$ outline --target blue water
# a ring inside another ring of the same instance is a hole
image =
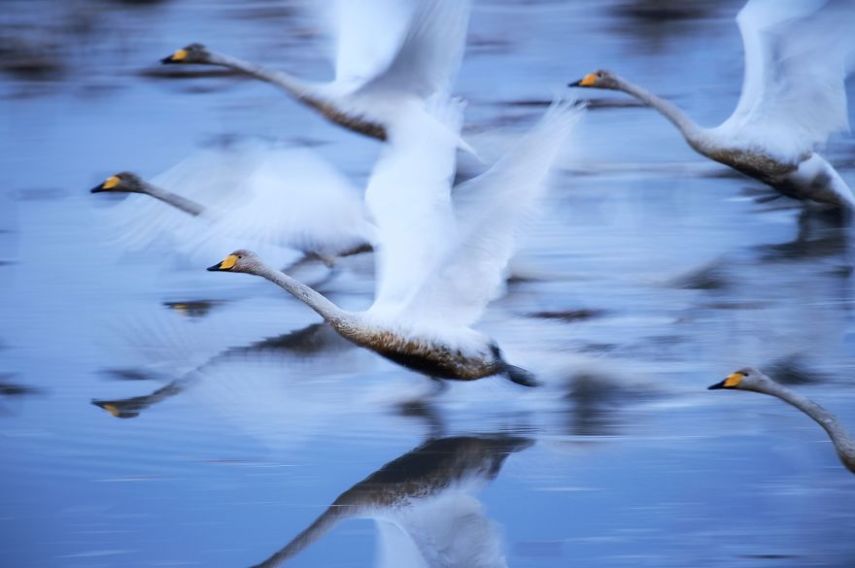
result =
[[[183,1],[145,3],[6,1],[1,38],[38,46],[45,73],[21,72],[2,64],[0,140],[0,284],[4,300],[0,339],[0,554],[3,566],[246,566],[262,562],[282,548],[352,487],[346,514],[290,559],[297,566],[442,565],[433,554],[446,544],[446,559],[469,552],[493,566],[855,566],[855,478],[840,466],[825,435],[813,422],[778,401],[758,395],[704,390],[736,368],[754,364],[793,384],[855,428],[853,291],[844,229],[782,200],[755,204],[757,184],[695,156],[666,120],[616,94],[585,92],[596,101],[568,148],[542,217],[532,225],[514,269],[533,277],[511,283],[507,295],[492,304],[479,327],[497,339],[510,360],[536,372],[547,385],[532,392],[498,379],[455,385],[431,399],[429,381],[339,339],[306,308],[259,278],[205,273],[206,262],[179,257],[166,247],[129,253],[109,220],[112,203],[86,190],[123,168],[151,176],[221,136],[259,135],[312,145],[360,184],[369,174],[379,145],[331,126],[268,86],[235,77],[158,77],[158,59],[191,41],[316,78],[328,75],[312,22],[298,2]],[[742,49],[733,17],[740,3],[701,2],[677,19],[645,18],[629,8],[656,2],[514,2],[477,0],[458,92],[470,101],[465,131],[480,148],[496,152],[533,121],[565,84],[601,66],[612,69],[672,99],[703,124],[716,124],[734,108],[741,82]],[[372,299],[371,260],[348,260],[323,291],[346,308],[360,308]],[[825,153],[849,183],[855,185],[855,141],[840,136]]]

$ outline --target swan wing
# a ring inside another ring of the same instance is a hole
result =
[[[462,490],[450,490],[438,496],[417,503],[405,510],[395,519],[396,523],[410,538],[420,553],[424,565],[440,567],[493,568],[507,566],[498,527],[487,516],[482,505],[476,498]]]
[[[333,56],[335,67],[335,82],[344,85],[360,85],[378,74],[389,65],[402,41],[413,13],[413,2],[406,0],[330,0],[315,3],[321,23],[325,22],[332,36]]]
[[[534,128],[524,136],[493,166],[483,174],[456,187],[454,191],[454,200],[458,240],[447,252],[418,291],[411,298],[405,310],[408,317],[418,321],[447,325],[469,326],[479,318],[487,304],[501,291],[507,264],[514,251],[515,242],[523,221],[536,210],[539,199],[547,187],[547,178],[560,149],[582,112],[582,108],[571,102],[555,103]]]
[[[825,142],[831,133],[848,129],[845,77],[851,69],[855,45],[855,4],[846,0],[792,0],[785,2],[774,0],[751,0],[738,15],[737,20],[745,47],[745,75],[741,96],[735,111],[721,127],[750,144],[755,144],[786,159],[792,159]]]
[[[400,47],[386,68],[357,91],[356,95],[370,95],[375,97],[397,93],[412,94],[425,99],[436,93],[447,94],[460,66],[464,50],[470,10],[470,0],[419,0]]]
[[[436,102],[427,114],[421,105],[412,105],[401,113],[389,130],[389,141],[384,147],[372,173],[366,192],[366,201],[370,216],[377,228],[376,269],[376,293],[372,311],[389,313],[399,311],[422,285],[453,242],[455,226],[450,190],[456,164],[456,149],[463,105],[458,101]]]
[[[241,242],[280,246],[332,256],[369,244],[374,240],[373,227],[367,220],[361,194],[339,171],[313,151],[303,148],[277,147],[255,147],[244,150],[255,154],[231,191],[221,199],[212,203],[217,219],[210,227],[209,233],[227,235]]]

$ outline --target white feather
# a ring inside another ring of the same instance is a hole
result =
[[[443,330],[443,334],[456,328],[463,330],[475,322],[500,288],[507,264],[514,251],[515,238],[520,221],[532,212],[546,186],[546,179],[558,152],[581,113],[581,108],[572,103],[560,103],[553,106],[539,123],[509,152],[484,174],[459,186],[451,199],[451,179],[455,164],[454,137],[461,121],[462,105],[453,101],[426,117],[415,111],[393,131],[393,135],[374,171],[365,197],[379,234],[377,295],[371,313],[424,328]]]
[[[738,15],[737,20],[743,38],[745,53],[745,75],[741,97],[734,113],[718,128],[718,132],[749,147],[757,147],[783,160],[791,160],[811,151],[825,142],[832,133],[848,129],[847,106],[844,80],[851,67],[855,44],[855,4],[849,0],[751,0]]]

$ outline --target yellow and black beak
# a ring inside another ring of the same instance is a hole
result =
[[[188,51],[184,48],[177,50],[172,54],[162,59],[161,58],[161,63],[166,64],[182,63],[186,62],[188,55]]]
[[[579,80],[568,84],[569,87],[592,87],[596,84],[597,77],[595,73],[589,73]]]
[[[108,191],[113,189],[117,187],[121,181],[118,176],[111,176],[102,183],[95,187],[90,190],[91,193],[96,193]]]
[[[232,254],[233,255],[228,255],[225,259],[218,263],[207,268],[208,271],[229,271],[233,269],[238,259],[237,256]]]
[[[734,372],[726,378],[718,383],[712,385],[708,387],[708,390],[726,389],[730,389],[737,388],[741,383],[744,376],[741,372]]]

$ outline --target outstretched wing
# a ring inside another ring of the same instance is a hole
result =
[[[405,315],[413,321],[446,325],[469,326],[479,318],[487,304],[501,289],[507,264],[514,251],[515,240],[522,221],[533,212],[547,185],[547,178],[557,154],[582,113],[582,108],[571,102],[555,103],[536,126],[518,141],[510,151],[485,173],[454,188],[454,200],[458,240],[439,262],[405,308]]]
[[[456,101],[438,103],[430,114],[414,105],[404,111],[390,129],[390,136],[375,166],[366,191],[366,201],[369,213],[377,228],[376,267],[376,296],[371,312],[389,315],[396,313],[410,302],[411,296],[419,290],[454,241],[455,225],[450,190],[456,164],[455,153],[462,116],[462,104]]]
[[[470,9],[470,0],[420,0],[410,20],[408,28],[399,49],[387,68],[363,86],[357,94],[371,93],[373,97],[381,93],[406,93],[425,98],[438,93],[447,94],[460,66],[465,46]]]
[[[390,64],[406,33],[414,8],[412,0],[330,0],[313,4],[321,11],[320,20],[326,23],[333,37],[333,56],[335,68],[335,82],[344,85],[360,85],[377,75]]]
[[[212,203],[217,219],[210,227],[210,233],[226,235],[242,242],[276,245],[333,256],[373,242],[373,228],[367,220],[361,195],[340,172],[314,152],[307,149],[262,146],[241,150],[254,154],[251,167],[240,173],[240,178],[232,191],[219,200]]]
[[[749,145],[758,144],[785,159],[791,159],[825,142],[830,134],[848,128],[845,79],[852,66],[855,46],[855,3],[848,0],[787,0],[750,0],[737,17],[745,48],[745,74],[742,92],[737,108],[721,127]]]

